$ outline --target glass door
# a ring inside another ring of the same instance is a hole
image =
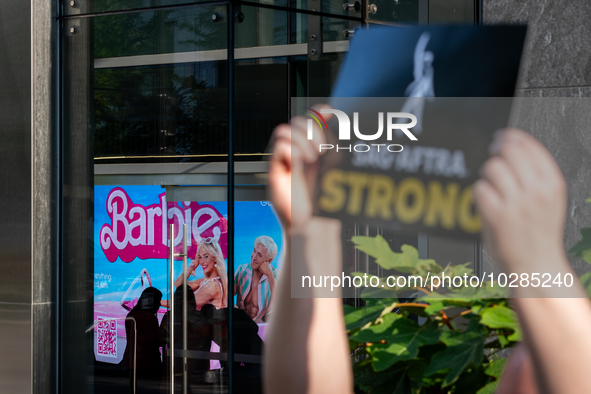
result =
[[[223,367],[227,331],[228,295],[227,259],[228,239],[227,179],[228,144],[228,5],[202,5],[70,15],[61,20],[61,64],[62,220],[61,316],[61,392],[107,393],[219,393],[228,392],[227,372]],[[201,188],[188,199],[177,199],[183,184]]]
[[[190,186],[176,185],[167,185],[165,189],[168,217],[168,245],[167,300],[161,304],[167,307],[167,311],[161,323],[167,349],[163,348],[164,374],[168,392],[173,393],[228,392],[228,375],[225,366],[228,356],[227,342],[228,328],[228,265],[226,261],[228,251],[227,192],[225,185],[207,186],[194,184]]]

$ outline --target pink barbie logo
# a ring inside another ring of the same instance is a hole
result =
[[[174,245],[176,254],[182,252],[183,224],[187,224],[188,257],[192,259],[196,253],[199,242],[204,238],[213,237],[218,241],[225,258],[227,249],[227,221],[215,208],[209,205],[201,205],[196,202],[167,202],[165,192],[158,195],[160,203],[146,206],[134,204],[123,188],[115,188],[108,194],[106,208],[112,224],[103,224],[100,233],[100,241],[101,247],[108,261],[115,262],[118,257],[124,262],[129,263],[137,257],[141,259],[156,258],[168,258],[168,229],[170,224],[174,224]]]

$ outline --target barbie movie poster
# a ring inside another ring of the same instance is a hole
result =
[[[174,242],[175,254],[183,251],[183,235],[179,228],[186,224],[188,265],[194,267],[194,274],[189,280],[204,279],[204,270],[194,261],[198,246],[202,243],[217,243],[225,260],[227,256],[227,202],[167,201],[165,189],[159,186],[144,185],[136,186],[113,186],[95,186],[94,234],[94,320],[99,321],[94,330],[94,350],[97,361],[117,364],[121,361],[126,346],[125,317],[136,304],[143,290],[151,285],[163,293],[163,305],[167,305],[169,296],[168,257],[169,224],[175,224]],[[261,235],[272,237],[280,252],[282,242],[280,226],[269,203],[265,201],[243,201],[235,203],[235,267],[251,262],[254,240]],[[174,279],[182,273],[182,259],[177,257],[174,266]],[[157,312],[159,323],[167,309],[163,306]],[[279,269],[277,256],[271,263],[275,272]],[[264,324],[259,324],[259,335],[264,335]],[[224,266],[227,273],[227,259]]]

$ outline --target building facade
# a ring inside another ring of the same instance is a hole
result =
[[[270,236],[281,250],[281,230],[265,197],[269,139],[275,126],[291,119],[290,97],[329,97],[339,66],[358,27],[428,23],[529,23],[529,30],[518,92],[521,96],[589,96],[587,17],[591,8],[578,2],[463,0],[382,0],[345,3],[332,0],[236,2],[228,1],[193,2],[186,0],[33,0],[25,4],[10,0],[0,3],[0,47],[3,53],[0,76],[2,128],[2,195],[7,207],[0,223],[1,260],[4,274],[0,279],[0,341],[4,350],[0,358],[0,379],[5,393],[76,393],[129,392],[137,378],[128,376],[126,349],[132,328],[124,317],[140,301],[143,288],[154,286],[161,290],[165,302],[173,299],[174,281],[199,253],[202,244],[219,243],[229,282],[218,279],[222,297],[231,305],[247,297],[248,277],[234,280],[240,266],[251,262],[258,235]],[[208,315],[207,328],[212,344],[198,349],[182,344],[182,330],[167,333],[178,362],[197,366],[184,378],[177,364],[177,392],[187,379],[194,392],[238,392],[248,385],[255,393],[260,382],[260,351],[268,316],[259,312],[252,315]],[[531,131],[551,148],[569,181],[569,215],[564,244],[571,247],[577,240],[579,228],[590,223],[591,212],[582,203],[591,193],[588,176],[591,145],[585,135],[561,131],[561,119],[549,119],[543,125],[524,118],[513,123]],[[362,226],[347,227],[345,236],[380,233],[393,243],[416,245],[422,256],[445,260],[472,261],[476,270],[486,269],[491,261],[478,244],[459,244],[421,234],[410,236]],[[346,265],[370,264],[345,245]],[[194,279],[207,280],[205,269],[196,267]],[[265,310],[267,293],[260,292],[259,310]],[[161,322],[171,300],[156,314]],[[280,273],[278,255],[269,264]],[[583,262],[573,259],[574,266],[584,271]],[[164,388],[173,392],[171,381],[163,381]]]

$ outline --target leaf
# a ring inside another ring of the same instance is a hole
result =
[[[434,292],[427,296],[419,298],[417,301],[425,301],[430,305],[424,310],[428,315],[432,315],[438,313],[439,311],[454,307],[465,307],[469,308],[474,304],[475,300],[467,299],[450,298],[446,298],[442,295]]]
[[[498,359],[490,364],[485,370],[485,374],[492,377],[499,379],[505,367],[506,361],[506,359]]]
[[[580,277],[580,280],[586,291],[589,296],[591,297],[591,272],[587,272]]]
[[[352,237],[352,242],[354,242],[357,249],[376,259],[376,263],[385,269],[393,269],[403,273],[425,274],[429,271],[440,273],[441,269],[432,259],[423,260],[419,259],[418,250],[412,246],[406,244],[401,246],[401,253],[397,253],[392,251],[387,241],[382,236],[378,235],[375,237],[357,236]]]
[[[351,308],[346,308],[345,311],[349,311],[345,316],[346,329],[351,330],[362,327],[369,322],[377,319],[380,315],[383,309],[390,305],[394,301],[387,299],[384,300],[380,299],[371,299],[367,301],[366,306],[361,308],[355,308],[351,312]]]
[[[407,394],[410,390],[411,385],[410,383],[410,379],[408,375],[411,368],[411,363],[406,365],[402,365],[395,367],[388,371],[390,375],[392,383],[395,383],[391,387],[390,393],[395,394]]]
[[[351,336],[351,339],[361,342],[377,342],[383,340],[392,339],[393,331],[397,328],[393,326],[394,322],[400,319],[406,320],[413,325],[418,328],[416,323],[404,318],[397,314],[391,313],[383,317],[382,322],[357,332]]]
[[[433,301],[435,302],[431,302],[427,308],[425,308],[425,313],[429,315],[430,316],[439,312],[451,306],[446,303],[442,301]]]
[[[426,326],[422,327],[419,332],[418,339],[421,345],[425,345],[436,344],[439,340],[440,335],[443,331],[439,328],[439,324],[436,322],[432,322]]]
[[[581,256],[585,252],[591,249],[591,228],[582,228],[580,231],[582,238],[578,243],[569,250],[569,253],[573,253],[577,256]]]
[[[408,375],[410,379],[418,383],[422,383],[425,379],[424,373],[427,367],[427,362],[424,360],[414,360],[410,362],[409,362],[412,366],[412,367],[409,371]]]
[[[420,317],[427,317],[430,316],[426,314],[425,311],[426,308],[414,306],[405,306],[405,304],[399,304],[399,309],[400,307],[401,312],[409,314],[414,314]]]
[[[502,348],[506,347],[509,343],[510,342],[508,338],[504,335],[500,334],[498,334],[498,339],[499,343]]]
[[[432,259],[419,259],[416,267],[413,274],[421,276],[426,277],[428,273],[437,275],[442,272],[442,267],[438,264]],[[426,283],[424,287],[428,287]]]
[[[419,352],[419,359],[428,360],[429,360],[437,353],[441,351],[446,349],[447,346],[441,342],[431,345],[425,345],[420,347]]]
[[[477,367],[468,369],[460,375],[456,382],[454,383],[452,392],[460,394],[474,394],[477,389],[482,387],[493,380],[488,376],[484,373],[484,369],[481,364]]]
[[[480,313],[485,307],[485,305],[480,304],[476,304],[471,307],[471,309],[472,313],[476,315],[480,315]]]
[[[344,304],[343,307],[344,311],[344,315],[346,315],[353,312],[358,309],[350,305],[346,304]]]
[[[468,267],[474,263],[464,263],[466,264],[450,265],[443,270],[444,273],[448,276],[454,277],[457,276],[463,277],[465,273],[468,277],[472,276],[473,269]]]
[[[366,300],[373,298],[389,299],[393,302],[395,302],[397,298],[397,292],[390,288],[372,287],[368,287],[363,290],[361,294],[361,298]]]
[[[468,366],[481,364],[483,357],[483,348],[486,337],[486,333],[481,331],[469,331],[462,333],[452,332],[448,333],[446,332],[441,335],[441,341],[447,345],[446,349],[434,355],[426,372],[427,377],[440,371],[449,370],[442,383],[442,387],[448,386],[455,382],[459,376]]]
[[[507,337],[511,341],[520,341],[522,337],[522,333],[518,321],[517,314],[509,308],[504,306],[495,306],[493,307],[489,307],[484,309],[481,314],[481,324],[493,329],[505,328],[512,329],[514,333]]]
[[[415,367],[415,363],[405,363],[394,367],[385,372],[379,373],[374,372],[371,368],[356,368],[354,371],[355,375],[355,385],[362,389],[364,392],[372,394],[407,394],[411,392],[411,383],[409,375]]]
[[[399,361],[414,359],[418,354],[418,348],[423,345],[436,343],[439,341],[440,331],[436,322],[432,323],[424,327],[419,327],[418,324],[411,320],[396,314],[390,314],[383,317],[383,323],[376,325],[360,331],[353,335],[351,339],[361,342],[376,342],[385,341],[388,343],[378,343],[371,346],[367,349],[368,353],[372,356],[372,364],[375,371],[383,371]]]
[[[476,394],[495,394],[499,383],[498,381],[494,381],[494,382],[489,383],[476,392]]]
[[[397,261],[395,254],[391,249],[388,243],[382,236],[379,235],[375,237],[359,236],[352,237],[352,242],[355,243],[357,249],[376,259],[376,263],[384,268],[389,269],[394,269]]]
[[[488,281],[483,281],[482,286],[477,287],[469,286],[450,289],[446,289],[447,291],[441,294],[449,298],[478,299],[498,299],[507,298],[509,295],[508,288],[499,286]],[[470,277],[466,280],[470,283]],[[446,283],[449,283],[446,278]],[[479,278],[479,280],[483,278]]]

